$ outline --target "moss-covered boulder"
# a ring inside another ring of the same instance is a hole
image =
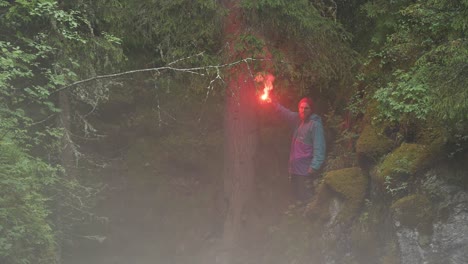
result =
[[[324,178],[324,182],[330,189],[339,194],[340,197],[344,198],[344,207],[338,216],[338,220],[345,222],[351,219],[356,216],[360,208],[363,203],[367,188],[368,184],[368,180],[366,176],[362,173],[361,169],[357,167],[353,167],[339,170],[331,171],[326,174]]]
[[[364,157],[372,160],[376,160],[384,155],[389,152],[390,152],[393,146],[393,141],[381,133],[380,134],[376,128],[369,124],[370,125],[366,125],[361,133],[359,138],[356,143],[356,151],[360,157]]]
[[[431,157],[435,159],[442,153],[447,150],[444,147],[448,140],[448,133],[445,128],[436,125],[432,125],[429,123],[419,131],[416,137],[416,142],[419,144],[426,145]]]
[[[397,200],[391,206],[391,208],[394,220],[398,222],[401,226],[413,229],[416,228],[423,235],[430,235],[432,231],[432,226],[433,212],[432,208],[431,203],[427,196],[422,194],[413,194]]]
[[[430,149],[425,145],[404,143],[385,158],[382,163],[378,165],[376,172],[376,179],[378,183],[384,185],[388,189],[398,188],[409,177],[426,168],[429,164],[431,160],[431,156]]]

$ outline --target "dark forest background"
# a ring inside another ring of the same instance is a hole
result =
[[[397,229],[401,226],[418,231],[417,246],[428,251],[436,230],[433,223],[450,221],[450,212],[427,179],[433,170],[436,178],[466,191],[468,96],[468,2],[464,0],[297,0],[293,1],[273,0],[92,0],[0,0],[0,262],[8,264],[47,263],[410,263]],[[258,72],[276,76],[271,97],[294,111],[301,96],[312,96],[325,126],[327,141],[327,158],[314,201],[307,205],[296,204],[290,197],[287,171],[290,131],[269,106],[257,100],[263,88],[253,80]],[[432,263],[445,262],[441,256]]]

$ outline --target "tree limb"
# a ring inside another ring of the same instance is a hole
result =
[[[51,91],[51,95],[75,86],[81,84],[86,83],[92,81],[103,79],[113,78],[122,76],[136,73],[160,71],[166,70],[170,70],[189,73],[196,74],[205,75],[202,73],[198,73],[198,71],[214,68],[216,69],[233,66],[240,63],[248,63],[249,61],[260,60],[262,59],[247,58],[230,63],[216,65],[211,65],[199,67],[184,68],[180,68],[168,66],[140,69],[105,75],[100,75],[96,76],[86,79],[74,82],[66,86],[60,88],[52,92]],[[170,63],[169,65],[174,64]]]

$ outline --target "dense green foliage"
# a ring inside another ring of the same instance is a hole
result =
[[[182,0],[172,1],[164,1],[144,0],[140,1],[124,0],[103,0],[95,4],[95,9],[101,16],[97,28],[106,28],[115,35],[122,36],[122,49],[131,59],[126,62],[125,67],[129,69],[158,67],[169,65],[176,68],[202,67],[206,65],[216,65],[221,61],[220,54],[223,48],[222,37],[222,19],[225,12],[221,6],[214,1],[206,0],[186,1]],[[213,88],[218,82],[207,84],[218,76],[219,72],[214,68],[207,67],[199,71],[188,74],[175,71],[156,72],[155,74],[138,77],[149,81],[153,87],[160,87],[163,92],[173,91],[184,85],[190,85],[192,91],[202,94],[208,93],[213,94]],[[161,91],[153,89],[152,97]]]
[[[248,17],[248,25],[252,30],[267,38],[267,45],[272,49],[276,59],[275,66],[277,67],[278,83],[283,79],[289,80],[286,84],[278,85],[294,89],[302,95],[315,95],[320,93],[329,104],[339,106],[342,98],[349,91],[348,87],[352,83],[354,66],[357,62],[356,54],[349,46],[351,36],[332,16],[328,15],[330,6],[319,4],[312,1],[283,1],[271,0],[269,1],[242,1]]]
[[[101,26],[109,28],[118,34],[124,36],[123,41],[124,49],[135,58],[140,59],[129,63],[135,66],[141,66],[137,63],[158,66],[192,56],[191,60],[182,60],[178,65],[197,62],[196,66],[211,61],[222,45],[221,40],[222,27],[221,29],[222,8],[213,1],[208,0],[186,1],[182,0],[172,1],[158,1],[146,0],[140,1],[118,0],[116,1],[105,1],[97,8],[103,15]],[[206,56],[193,56],[203,52]]]
[[[381,117],[386,120],[397,122],[401,120],[415,120],[437,119],[450,127],[456,127],[466,122],[468,118],[468,91],[466,87],[467,80],[468,42],[467,38],[468,18],[468,3],[464,1],[396,1],[392,2],[378,1],[366,3],[363,8],[371,20],[376,21],[376,27],[371,38],[375,44],[369,52],[369,60],[362,75],[366,84],[366,92],[379,102]]]
[[[53,263],[55,259],[55,237],[49,217],[50,211],[47,191],[57,184],[57,170],[46,163],[24,153],[19,146],[4,138],[0,144],[0,186],[2,193],[0,200],[0,262],[13,264],[34,263]]]
[[[57,258],[57,242],[59,247],[71,222],[84,208],[80,198],[83,193],[79,179],[68,179],[63,171],[58,169],[61,152],[61,138],[72,133],[58,125],[59,112],[57,90],[72,81],[105,71],[112,62],[121,59],[121,53],[115,38],[101,31],[101,38],[94,35],[91,21],[85,10],[75,10],[67,7],[67,3],[47,0],[27,1],[2,1],[0,3],[0,143],[1,152],[0,171],[0,178],[2,193],[0,197],[0,230],[1,234],[0,247],[0,259],[2,263],[54,263]],[[82,86],[70,93],[83,102],[95,104],[105,92],[100,89],[85,90]],[[65,219],[60,225],[56,219]],[[66,212],[68,218],[60,216]],[[80,2],[76,7],[81,8]]]

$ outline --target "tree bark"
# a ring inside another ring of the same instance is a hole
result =
[[[61,140],[61,144],[62,148],[60,160],[61,160],[61,164],[65,170],[66,176],[70,178],[74,178],[76,173],[75,166],[76,168],[73,147],[73,143],[70,137],[71,127],[71,112],[69,99],[66,91],[60,91],[59,94],[59,108],[61,109],[60,116],[60,125],[64,130],[64,134]]]
[[[223,236],[224,248],[226,254],[224,263],[229,263],[233,253],[238,247],[243,231],[242,225],[249,199],[252,197],[252,193],[254,181],[254,157],[257,146],[257,124],[255,107],[257,103],[256,99],[254,78],[247,64],[239,64],[230,69],[227,82],[228,86],[226,90],[225,99],[224,130],[224,148],[225,152],[224,161],[224,183],[225,195],[227,202],[227,212],[224,224],[224,234]],[[228,61],[243,56],[235,51],[235,47],[239,39],[239,34],[243,31],[241,14],[237,1],[226,1],[225,3],[230,12],[226,19],[224,30],[228,47],[226,57]]]
[[[64,176],[68,178],[72,178],[75,177],[75,166],[72,142],[69,137],[69,133],[71,130],[71,113],[70,104],[68,96],[67,91],[60,91],[58,97],[59,103],[59,107],[61,110],[59,117],[59,126],[64,129],[64,133],[61,140],[61,147],[60,160],[61,164],[65,171]],[[61,210],[62,205],[58,202],[56,205],[56,229],[62,232],[63,228],[63,223],[62,219]],[[57,264],[61,264],[63,262],[62,249],[62,238],[60,237],[57,244],[56,261]]]
[[[255,97],[255,88],[252,78],[248,74],[248,70],[246,66],[236,67],[237,73],[233,74],[228,84],[228,89],[225,96],[225,158],[225,192],[228,198],[229,203],[227,215],[224,229],[225,233],[224,238],[228,241],[234,242],[237,238],[236,236],[240,233],[241,215],[246,203],[250,197],[253,185],[254,171],[254,156],[257,145],[256,116],[252,102]]]

